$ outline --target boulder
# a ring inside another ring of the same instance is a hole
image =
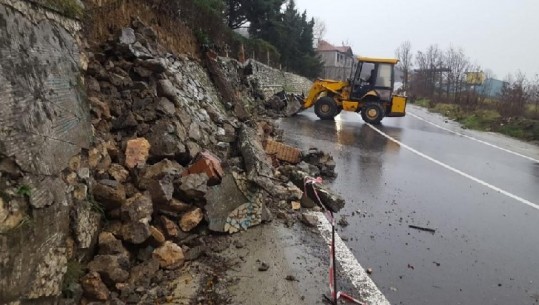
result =
[[[188,199],[195,200],[203,198],[206,194],[208,190],[207,184],[208,182],[208,175],[205,173],[198,174],[190,174],[185,176],[180,179],[181,185],[180,183],[179,189],[183,196],[184,196]]]
[[[150,180],[147,189],[149,192],[154,203],[159,204],[167,203],[172,200],[174,190],[173,179],[171,175],[166,176],[159,180]]]
[[[167,240],[164,245],[154,250],[152,254],[153,258],[157,259],[161,268],[166,269],[173,270],[171,269],[176,269],[182,266],[185,260],[182,248],[176,244]]]
[[[157,247],[158,247],[164,244],[166,240],[164,233],[163,233],[157,228],[153,226],[150,226],[150,232],[151,234],[150,239],[149,241],[152,246]]]
[[[129,253],[127,249],[123,246],[122,242],[109,232],[104,231],[99,234],[98,243],[99,248],[98,253],[101,255],[116,255],[120,256],[129,257]]]
[[[116,163],[112,163],[108,171],[109,175],[111,175],[114,179],[120,183],[124,183],[127,179],[129,175],[129,172],[121,165]]]
[[[186,148],[182,140],[178,136],[176,131],[176,127],[174,123],[170,121],[162,119],[153,124],[150,130],[150,136],[151,152],[153,156],[163,158],[171,157],[172,158],[185,156],[187,152]]]
[[[159,211],[171,213],[176,214],[185,212],[191,209],[191,205],[188,204],[184,202],[174,198],[171,199],[171,200],[166,203],[157,205],[157,209],[159,209]]]
[[[85,201],[82,201],[72,207],[74,208],[70,211],[71,229],[78,249],[87,249],[92,251],[98,239],[98,234],[101,227],[101,219],[102,215],[94,210],[89,203]]]
[[[120,233],[124,241],[134,244],[141,244],[145,242],[151,234],[149,224],[142,222],[134,221],[132,222],[124,223],[122,224]]]
[[[130,28],[122,28],[118,35],[118,42],[121,44],[126,44],[126,45],[135,43],[136,42],[136,38],[134,29]]]
[[[121,208],[121,213],[122,227],[121,231],[122,239],[133,244],[140,244],[147,240],[151,236],[149,221],[150,223],[153,210],[153,206],[151,198],[146,194],[137,193],[133,197],[129,198]]]
[[[131,269],[130,274],[128,281],[129,284],[135,286],[149,286],[152,280],[156,275],[159,270],[160,265],[158,259],[151,258],[135,266]]]
[[[127,167],[131,169],[137,167],[137,166],[142,167],[144,166],[148,158],[150,149],[150,143],[144,138],[138,138],[127,141],[127,145],[125,153],[125,163]]]
[[[201,209],[197,208],[193,210],[188,212],[183,215],[182,216],[180,220],[180,227],[184,232],[188,232],[192,230],[194,228],[202,221],[203,217],[203,213]]]
[[[172,101],[177,101],[178,99],[177,92],[176,94],[176,89],[170,80],[166,79],[162,79],[164,80],[159,80],[156,87],[157,91],[157,95],[160,97],[165,97]]]
[[[104,283],[102,282],[101,277],[98,272],[90,272],[82,277],[80,281],[83,291],[83,296],[90,300],[103,301],[107,301],[110,296],[110,292]]]
[[[90,272],[96,272],[100,275],[104,282],[108,285],[113,285],[116,283],[120,283],[124,282],[128,279],[129,275],[128,269],[129,267],[129,263],[128,259],[122,256],[112,255],[98,255],[88,264],[88,268]]]
[[[138,182],[138,186],[143,189],[148,189],[152,181],[159,180],[167,176],[175,178],[179,177],[184,170],[184,169],[179,163],[165,159],[157,163],[152,165],[145,168],[140,176]]]
[[[165,233],[167,237],[172,238],[173,238],[177,237],[179,233],[179,229],[177,225],[171,220],[165,216],[160,216],[160,220]]]
[[[119,207],[125,202],[126,198],[126,193],[125,189],[123,185],[114,180],[101,180],[93,186],[92,194],[93,192],[94,199],[98,201],[106,210],[111,210]]]

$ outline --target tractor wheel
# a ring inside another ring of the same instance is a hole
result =
[[[332,120],[338,113],[338,106],[333,98],[329,97],[326,96],[321,98],[316,101],[314,110],[316,115],[322,120]]]
[[[380,103],[374,102],[368,102],[362,107],[361,114],[362,118],[365,122],[376,125],[380,124],[380,123],[384,116],[384,111]]]

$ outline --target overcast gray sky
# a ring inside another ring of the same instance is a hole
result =
[[[307,10],[308,16],[321,18],[327,25],[325,39],[336,46],[348,41],[356,54],[365,56],[394,57],[394,51],[403,40],[411,41],[413,51],[424,50],[431,44],[438,44],[440,48],[445,49],[450,45],[461,47],[473,62],[493,71],[498,78],[502,79],[509,73],[513,74],[519,69],[531,78],[539,72],[539,0],[351,0],[295,0],[299,11]]]

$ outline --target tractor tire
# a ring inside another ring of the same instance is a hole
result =
[[[367,102],[362,108],[361,113],[362,119],[366,122],[374,125],[378,125],[384,117],[385,115],[383,108],[381,104],[377,102]]]
[[[334,99],[326,96],[327,97],[322,97],[316,101],[314,110],[316,115],[322,120],[332,120],[338,113],[339,108]]]

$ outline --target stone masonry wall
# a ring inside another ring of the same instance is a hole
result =
[[[252,75],[256,77],[267,99],[275,93],[283,90],[289,93],[293,93],[298,94],[307,93],[312,85],[312,81],[304,77],[277,69],[271,67],[262,63],[252,60],[247,60],[246,65],[252,67]]]
[[[25,1],[0,0],[0,303],[7,303],[18,300],[28,303],[37,303],[38,299],[60,295],[64,274],[67,270],[68,250],[66,244],[69,234],[71,199],[67,192],[68,187],[60,177],[61,172],[67,165],[72,156],[89,146],[92,131],[89,119],[89,110],[81,95],[80,62],[79,48],[75,36],[79,27],[77,23]]]

